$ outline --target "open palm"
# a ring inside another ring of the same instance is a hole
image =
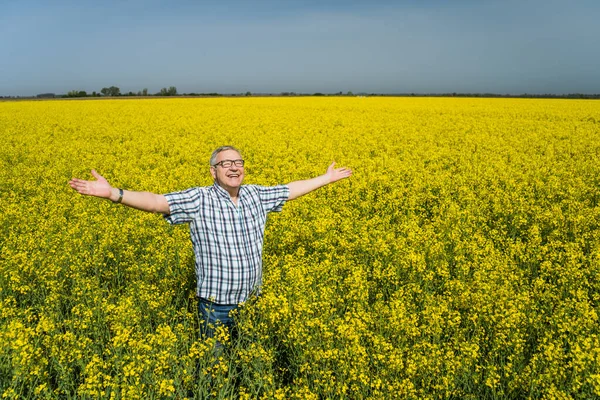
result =
[[[332,183],[342,179],[347,178],[352,175],[352,171],[350,169],[346,168],[334,168],[336,162],[332,162],[328,168],[326,174],[329,178],[329,182]]]
[[[73,178],[69,183],[70,186],[80,194],[93,196],[105,198],[109,198],[111,194],[112,187],[104,177],[99,174],[93,169],[91,172],[96,179],[96,181],[92,181],[82,180],[77,178]]]

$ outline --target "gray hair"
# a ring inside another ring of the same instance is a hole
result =
[[[214,166],[215,165],[217,156],[220,152],[228,150],[233,150],[237,152],[241,157],[241,153],[240,150],[233,146],[226,145],[228,146],[223,146],[219,147],[215,150],[213,152],[210,158],[210,166]]]

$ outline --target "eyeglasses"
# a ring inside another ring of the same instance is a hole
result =
[[[216,167],[220,165],[224,168],[228,168],[235,164],[236,167],[243,167],[244,165],[244,160],[240,159],[236,159],[238,160],[223,160],[213,165],[213,167]]]

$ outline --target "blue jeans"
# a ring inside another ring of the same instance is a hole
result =
[[[217,324],[221,324],[225,326],[231,335],[233,334],[234,320],[230,313],[232,311],[238,308],[238,304],[218,304],[200,297],[198,300],[199,316],[204,320],[200,322],[200,331],[202,338],[210,338],[214,337],[217,326]]]

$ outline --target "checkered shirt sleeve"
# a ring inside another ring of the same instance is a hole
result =
[[[164,216],[169,223],[174,225],[177,224],[189,223],[196,217],[199,212],[202,203],[203,195],[203,188],[195,187],[182,191],[170,193],[164,195],[170,207],[170,214]]]
[[[288,185],[266,186],[258,186],[257,184],[256,188],[262,205],[265,213],[274,212],[280,212],[283,206],[289,197],[290,191]]]

